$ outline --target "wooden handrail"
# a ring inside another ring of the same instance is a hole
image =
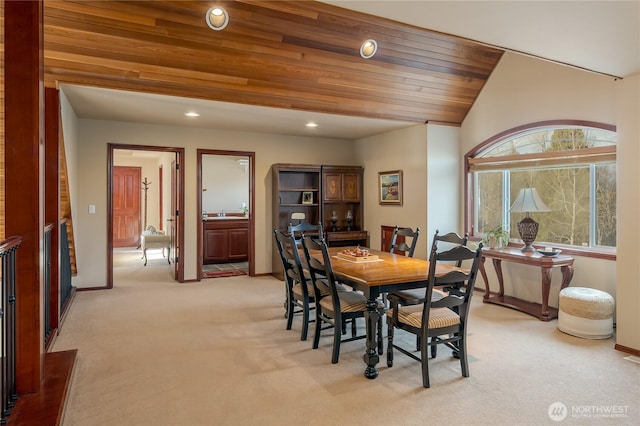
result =
[[[6,239],[0,243],[0,256],[6,252],[7,252],[17,247],[21,244],[22,240],[22,236],[13,236]]]

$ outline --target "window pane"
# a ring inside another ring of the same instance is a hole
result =
[[[514,200],[520,189],[528,186],[536,188],[542,200],[551,210],[550,212],[531,213],[531,217],[539,223],[539,228],[536,242],[544,242],[583,246],[589,246],[589,209],[590,205],[589,186],[589,166],[578,167],[517,171],[511,171],[511,196]],[[511,237],[519,237],[517,223],[524,217],[524,213],[512,213],[511,218]]]
[[[477,203],[478,209],[475,226],[479,232],[484,232],[493,229],[502,224],[503,188],[503,172],[479,172],[477,175],[478,191],[477,196]]]
[[[522,133],[512,138],[501,142],[482,152],[476,157],[496,157],[519,154],[528,154],[552,151],[561,151],[611,146],[615,146],[616,142],[616,133],[601,129],[576,127],[564,128],[566,127],[558,127],[556,128],[550,128],[540,129]]]
[[[595,244],[601,246],[616,247],[616,164],[596,165],[596,227]]]

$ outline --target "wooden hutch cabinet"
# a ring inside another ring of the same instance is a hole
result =
[[[322,209],[323,225],[327,242],[329,246],[344,246],[357,245],[368,246],[368,234],[363,228],[363,214],[362,191],[363,168],[358,166],[322,166],[322,194],[323,198]]]
[[[322,223],[328,246],[346,246],[357,245],[368,246],[368,233],[363,228],[363,213],[362,192],[363,168],[358,166],[335,166],[288,164],[273,164],[272,169],[272,212],[273,228],[286,232],[293,213],[304,213],[306,221],[312,224]],[[272,268],[276,276],[281,275],[282,267],[279,255],[274,250],[272,260]],[[334,211],[336,219],[334,228],[332,220]],[[351,216],[351,221],[346,220],[348,211]],[[274,242],[273,250],[277,249]]]

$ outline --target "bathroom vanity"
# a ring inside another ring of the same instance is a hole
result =
[[[248,218],[235,216],[219,216],[209,217],[203,218],[203,264],[210,264],[243,262],[248,260],[249,233],[248,226]]]

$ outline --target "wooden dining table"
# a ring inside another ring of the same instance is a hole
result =
[[[385,308],[378,303],[378,297],[382,294],[402,290],[426,287],[428,282],[429,268],[429,262],[425,260],[376,250],[369,249],[370,254],[379,257],[374,260],[360,262],[338,258],[337,254],[351,247],[330,247],[329,252],[334,273],[337,280],[363,292],[367,299],[365,316],[366,322],[366,351],[363,358],[366,364],[365,377],[373,380],[379,375],[376,366],[379,361],[376,338],[377,322],[384,314]],[[451,267],[438,265],[436,272],[450,270]]]

